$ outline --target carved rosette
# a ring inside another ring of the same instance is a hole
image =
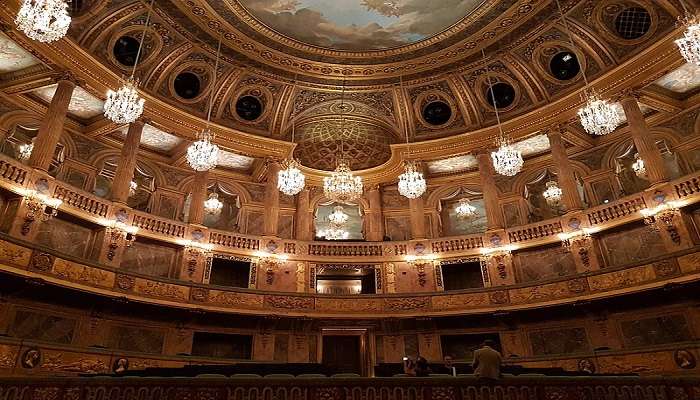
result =
[[[129,291],[133,289],[135,285],[135,278],[127,275],[119,274],[118,274],[116,278],[116,285],[118,289],[125,291]]]
[[[510,302],[509,297],[509,295],[507,291],[498,291],[490,293],[489,292],[489,297],[491,304],[498,305],[507,304]]]
[[[32,257],[30,264],[31,268],[44,272],[46,272],[50,270],[53,264],[54,260],[54,256],[47,253],[35,252]]]

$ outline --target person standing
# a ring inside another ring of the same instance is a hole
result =
[[[500,371],[502,358],[500,353],[494,349],[495,345],[492,340],[485,340],[479,349],[474,352],[474,358],[472,366],[474,369],[474,373],[477,378],[492,379],[498,379],[502,376]]]

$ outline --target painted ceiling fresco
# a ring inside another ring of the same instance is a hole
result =
[[[664,76],[655,82],[657,84],[671,91],[679,93],[686,93],[691,91],[700,87],[700,67],[693,64],[684,64],[684,65]]]
[[[39,63],[39,61],[27,51],[17,44],[9,39],[6,35],[0,33],[0,73],[16,71]]]
[[[284,35],[304,43],[322,47],[353,51],[387,49],[414,43],[438,34],[458,22],[478,7],[484,0],[442,0],[438,1],[418,0],[238,0],[250,13],[270,28]]]

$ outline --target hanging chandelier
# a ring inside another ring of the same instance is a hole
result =
[[[603,99],[593,90],[589,90],[585,95],[586,101],[586,105],[579,110],[578,113],[582,126],[589,134],[599,136],[606,135],[614,131],[622,122],[617,109],[613,104]]]
[[[135,195],[138,188],[138,183],[132,180],[131,180],[129,184],[129,196],[133,196]]]
[[[328,240],[344,240],[349,238],[349,232],[343,228],[337,227],[333,227],[329,226],[326,230],[320,232],[319,236],[320,236]]]
[[[334,225],[338,227],[342,227],[346,224],[349,219],[349,215],[344,212],[343,206],[336,206],[333,211],[328,217],[329,222]]]
[[[456,216],[460,219],[466,220],[474,218],[476,215],[476,207],[471,204],[469,198],[464,198],[459,200],[459,202],[455,209]]]
[[[211,117],[214,95],[213,89],[209,97],[209,104],[207,118],[207,123],[204,129],[197,136],[197,140],[188,147],[186,156],[188,163],[193,170],[201,172],[207,171],[216,167],[219,153],[219,147],[213,143],[214,135],[209,128]],[[218,43],[214,72],[214,76],[212,80],[212,88],[216,88],[216,82],[221,46],[221,36]]]
[[[424,194],[427,188],[426,180],[421,172],[418,172],[416,163],[412,161],[406,161],[404,164],[404,173],[399,176],[398,190],[401,195],[410,199],[415,199]]]
[[[33,150],[34,144],[32,143],[28,143],[30,144],[23,144],[19,145],[18,150],[18,159],[21,161],[25,161],[29,159]]]
[[[545,199],[546,203],[550,206],[555,206],[559,204],[562,198],[563,192],[556,181],[552,180],[545,183],[546,187],[542,194]]]
[[[305,175],[300,171],[298,162],[292,158],[284,161],[282,165],[283,168],[278,172],[278,189],[283,193],[290,196],[298,194],[305,186]]]
[[[212,142],[214,135],[208,128],[196,135],[198,140],[191,144],[187,149],[187,153],[186,158],[190,166],[193,170],[201,172],[206,171],[216,167],[219,153],[219,147]]]
[[[204,201],[204,210],[206,214],[213,215],[215,216],[220,214],[223,208],[223,204],[218,198],[218,193],[213,192],[209,194],[208,200]]]
[[[109,90],[107,94],[107,98],[104,104],[104,115],[117,124],[126,124],[134,122],[142,115],[144,108],[145,100],[140,97],[137,89],[139,81],[132,76],[125,81],[124,85],[119,90],[115,91]]]
[[[344,148],[342,140],[344,121],[343,112],[345,108],[344,104],[345,82],[344,80],[342,88],[340,109],[342,114],[340,115],[341,121],[340,128],[341,142],[340,155],[338,164],[335,170],[328,177],[324,177],[323,182],[323,191],[328,200],[339,203],[351,203],[358,199],[363,194],[363,184],[361,178],[353,175],[347,163],[343,158]]]
[[[500,143],[498,150],[491,153],[494,169],[498,174],[511,177],[516,175],[522,169],[524,162],[522,155],[507,139],[502,137]]]
[[[331,201],[341,203],[349,203],[358,199],[363,194],[363,184],[361,178],[353,175],[346,162],[341,161],[338,166],[329,177],[325,177],[323,181],[323,188],[325,196]]]
[[[45,43],[50,43],[61,39],[66,35],[71,22],[71,18],[68,13],[68,5],[62,0],[24,0],[15,20],[17,27],[30,38],[37,41]]]
[[[632,164],[631,166],[637,177],[644,178],[646,177],[647,173],[645,166],[644,160],[640,157],[638,153],[636,153],[635,156],[635,160]]]
[[[683,58],[689,63],[700,66],[700,21],[697,16],[691,15],[686,8],[686,12],[684,17],[678,18],[681,24],[686,27],[686,30],[683,37],[675,41]],[[683,3],[684,9],[685,7],[685,3]]]
[[[278,173],[278,179],[277,184],[278,190],[287,195],[292,196],[298,194],[305,186],[305,175],[300,171],[298,162],[292,157],[285,159],[282,165],[282,169]],[[292,135],[291,142],[295,143],[294,139],[295,133],[295,124],[293,121],[292,126]]]

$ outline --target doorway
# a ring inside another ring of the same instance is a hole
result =
[[[321,348],[320,361],[329,372],[333,374],[342,373],[354,373],[363,376],[368,376],[371,359],[368,355],[369,353],[367,335],[367,329],[347,328],[349,329],[323,329],[321,337]]]

